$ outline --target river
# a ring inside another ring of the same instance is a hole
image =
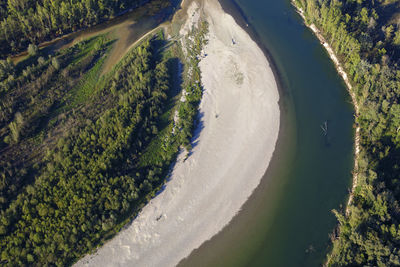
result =
[[[302,21],[288,0],[281,1],[271,0],[236,0],[235,4],[229,0],[223,0],[223,5],[266,51],[274,63],[277,77],[280,83],[281,129],[277,147],[271,164],[260,185],[230,224],[217,235],[205,243],[179,265],[184,266],[320,266],[324,261],[330,245],[329,235],[333,230],[337,222],[331,209],[343,209],[351,183],[351,174],[353,163],[353,150],[354,140],[353,117],[354,111],[344,83],[338,74],[328,55],[312,32],[304,26]]]
[[[217,235],[205,243],[179,265],[184,266],[319,266],[323,263],[330,244],[329,235],[333,230],[337,222],[331,210],[341,208],[345,203],[351,183],[351,172],[353,164],[353,108],[344,83],[337,73],[328,55],[311,31],[304,26],[301,19],[288,0],[236,0],[235,4],[229,0],[223,0],[222,4],[253,37],[266,52],[275,67],[275,73],[280,85],[281,126],[278,143],[271,164],[258,187],[232,222]],[[118,50],[124,51],[131,44],[146,32],[158,25],[169,16],[143,16],[139,9],[113,21],[69,36],[56,44],[56,50],[61,46],[71,44],[74,40],[107,31],[116,26],[123,36],[129,31]],[[139,17],[141,23],[136,23]],[[118,54],[115,60],[122,56]]]

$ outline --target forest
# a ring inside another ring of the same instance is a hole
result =
[[[193,29],[187,40],[190,53],[184,55],[177,41],[166,41],[162,30],[133,47],[113,69],[106,74],[102,73],[103,64],[112,48],[114,41],[108,34],[99,35],[82,41],[69,48],[57,51],[49,51],[30,44],[61,33],[48,32],[48,36],[35,34],[29,42],[21,41],[13,52],[28,47],[29,57],[15,65],[10,59],[0,61],[0,264],[7,266],[63,266],[70,265],[117,233],[124,225],[135,217],[140,210],[160,189],[167,179],[171,164],[175,161],[178,152],[183,149],[190,150],[192,133],[196,124],[198,107],[202,94],[202,87],[200,82],[199,55],[206,40],[207,23],[203,23],[198,29]],[[37,1],[35,5],[19,1],[1,1],[1,15],[3,20],[11,20],[23,14],[31,19],[34,14],[43,14],[42,9],[52,10],[51,5],[94,5],[93,9],[98,13],[92,21],[81,20],[66,30],[75,30],[71,27],[88,26],[117,13],[136,1]],[[179,82],[178,64],[184,64],[184,82]],[[35,7],[28,10],[16,3],[24,3]],[[181,90],[185,95],[185,101],[180,100]],[[11,39],[1,39],[8,44]],[[173,116],[176,110],[178,117]]]
[[[0,0],[0,58],[5,59],[8,55],[17,53],[26,50],[30,44],[38,45],[38,44],[75,31],[83,28],[87,28],[119,15],[128,10],[150,1],[148,0],[56,0]],[[171,1],[164,1],[168,3]]]
[[[400,266],[400,260],[400,135],[400,24],[400,3],[395,0],[358,1],[352,0],[296,0],[295,5],[303,10],[308,24],[316,25],[335,52],[348,75],[359,106],[359,113],[355,119],[355,123],[360,126],[360,142],[361,150],[355,171],[358,177],[353,200],[347,210],[334,210],[339,223],[332,236],[332,248],[327,258],[327,266]]]

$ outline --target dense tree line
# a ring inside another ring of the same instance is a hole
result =
[[[79,29],[92,26],[100,22],[113,17],[128,9],[132,8],[149,1],[145,0],[100,0],[96,1],[92,0],[41,0],[37,1],[29,0],[0,0],[0,53],[1,57],[12,53],[16,53],[25,50],[29,44],[36,44]]]
[[[148,39],[132,50],[107,75],[94,80],[111,45],[105,36],[97,36],[51,56],[36,51],[25,61],[15,66],[9,61],[0,61],[0,173],[1,177],[0,206],[0,264],[15,266],[69,265],[100,244],[107,237],[116,233],[129,218],[133,217],[164,183],[171,164],[182,146],[190,147],[190,141],[202,93],[198,57],[204,44],[207,25],[203,24],[201,28],[193,30],[188,41],[191,48],[187,64],[191,70],[184,85],[187,102],[176,102],[170,97],[174,53],[165,50],[167,46],[162,33]],[[175,125],[170,108],[179,110],[179,122]]]
[[[400,73],[399,65],[400,39],[400,24],[398,18],[400,11],[398,1],[383,1],[325,0],[321,1],[307,0],[296,0],[296,4],[305,11],[307,22],[315,24],[335,51],[348,74],[360,109],[356,122],[360,127],[360,138],[361,150],[358,162],[358,181],[348,215],[343,211],[334,211],[340,223],[333,237],[333,248],[328,258],[328,264],[335,266],[400,266],[400,170],[399,166],[400,154]]]
[[[65,138],[58,140],[57,147],[49,152],[44,162],[45,166],[33,184],[26,187],[2,214],[0,234],[4,235],[1,240],[2,259],[14,264],[33,263],[40,265],[47,263],[63,263],[78,256],[92,247],[91,242],[96,243],[100,236],[114,227],[120,215],[126,213],[133,201],[152,190],[152,183],[141,176],[148,174],[139,172],[132,178],[129,172],[124,172],[123,160],[129,161],[129,155],[136,155],[149,137],[146,129],[155,125],[154,118],[161,112],[162,104],[166,98],[165,92],[168,88],[168,79],[165,62],[153,66],[150,44],[146,43],[130,54],[125,60],[125,64],[115,75],[113,92],[119,96],[118,105],[108,110],[95,121],[87,120],[84,127],[71,133]],[[155,168],[155,174],[159,174],[159,169]],[[152,181],[159,178],[152,176]],[[98,237],[92,237],[95,232]]]
[[[136,173],[133,178],[129,172],[125,172],[121,161],[135,160],[129,156],[138,154],[147,136],[146,129],[153,124],[153,116],[161,110],[163,101],[166,97],[165,92],[168,88],[165,65],[161,64],[156,66],[157,76],[153,77],[149,63],[151,55],[143,46],[142,52],[135,56],[135,60],[124,69],[125,78],[118,79],[118,91],[122,90],[120,102],[94,122],[88,121],[86,126],[76,136],[59,141],[58,148],[49,155],[44,172],[36,180],[35,185],[27,187],[25,194],[21,194],[5,213],[1,231],[10,234],[3,240],[6,247],[2,246],[2,256],[12,262],[61,263],[67,259],[75,258],[92,247],[91,243],[96,242],[93,234],[101,235],[113,228],[121,215],[128,211],[132,202],[152,190],[152,184],[160,173],[159,168],[155,168],[153,177],[145,178],[150,170],[146,170]],[[21,239],[26,243],[18,252]],[[131,74],[136,72],[137,76]]]
[[[44,147],[40,143],[49,141],[52,130],[52,122],[58,121],[59,125],[62,121],[57,119],[59,113],[55,110],[66,105],[70,100],[69,94],[79,81],[84,70],[100,61],[109,46],[103,37],[98,37],[81,43],[67,50],[53,56],[37,55],[33,56],[27,60],[27,65],[23,63],[18,66],[14,66],[11,61],[0,61],[0,65],[5,66],[0,72],[4,75],[0,82],[0,204],[1,209],[6,208],[11,199],[15,198],[17,193],[35,171],[33,164],[37,168],[38,158],[43,157]],[[82,59],[75,64],[69,64],[78,58]],[[86,53],[81,52],[87,49],[91,50]]]

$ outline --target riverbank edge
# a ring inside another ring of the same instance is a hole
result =
[[[279,122],[279,127],[277,127],[277,137],[274,142],[275,148],[278,141],[280,134],[281,125]],[[277,81],[275,74],[277,74],[273,71],[270,72],[273,74],[273,77],[276,84],[277,86],[278,84],[278,79]],[[272,65],[270,60],[268,59],[270,58],[265,57],[266,63],[267,61],[270,65],[270,66],[272,70]],[[277,108],[278,106],[278,114],[280,114],[281,108],[281,107],[278,103]],[[181,4],[181,8],[184,4],[185,3],[186,5],[188,1],[183,0]],[[233,218],[225,225],[225,226],[220,229],[221,232],[230,222]],[[261,175],[258,180],[259,184],[264,176],[262,175]],[[277,90],[277,91],[279,98],[279,102],[281,99],[279,90]],[[264,53],[263,48],[262,50],[260,46],[260,52]],[[272,159],[273,155],[272,155],[270,160],[266,163],[269,163]],[[243,30],[247,33],[244,28],[239,25],[242,29]],[[275,150],[274,148],[272,151],[272,154],[274,154]],[[253,41],[254,41],[253,38],[249,38]],[[280,115],[278,121],[282,120],[280,119]],[[256,186],[253,191],[257,188]],[[250,197],[251,195],[253,193],[250,193]],[[210,237],[211,239],[214,235]],[[258,45],[257,42],[256,45]],[[241,210],[237,211],[240,212],[240,211]],[[218,231],[217,235],[219,233]]]
[[[353,91],[353,87],[351,84],[347,74],[344,69],[337,56],[334,52],[331,46],[327,41],[321,32],[315,24],[308,24],[302,8],[298,6],[294,0],[291,0],[291,4],[293,5],[297,12],[302,18],[305,26],[312,30],[314,34],[319,40],[322,46],[325,48],[334,64],[337,71],[344,81],[348,90],[347,90],[352,100],[352,102],[355,112],[356,119],[359,115],[359,106],[356,97],[355,93]],[[354,165],[352,174],[352,185],[348,200],[346,206],[345,213],[348,217],[350,212],[350,207],[354,197],[354,191],[358,184],[358,164],[360,152],[360,127],[356,121],[355,124],[354,151]],[[329,266],[330,258],[330,254],[323,266]]]
[[[286,89],[285,80],[282,73],[278,70],[278,65],[266,45],[261,42],[261,37],[236,0],[217,0],[220,4],[224,12],[232,17],[236,23],[242,28],[257,45],[261,50],[269,63],[271,69],[277,86],[279,97],[278,105],[280,114],[278,136],[273,153],[268,166],[264,174],[261,178],[260,182],[238,212],[225,227],[210,239],[206,241],[199,247],[195,249],[186,257],[181,260],[176,267],[183,267],[190,266],[192,257],[198,257],[198,254],[203,254],[202,250],[208,249],[209,243],[213,243],[217,239],[223,239],[224,233],[234,226],[239,217],[245,212],[246,206],[256,198],[265,188],[271,180],[277,169],[281,168],[280,163],[283,160],[288,162],[293,158],[293,154],[288,156],[289,148],[293,146],[296,131],[292,126],[296,123],[290,105],[293,105],[289,90]],[[188,0],[183,0],[182,4]],[[198,266],[197,263],[193,266]]]
[[[224,12],[232,16],[235,21],[250,37],[257,45],[262,51],[264,55],[269,63],[273,73],[278,88],[279,96],[280,94],[279,102],[279,106],[281,112],[283,108],[284,95],[289,94],[285,87],[282,76],[278,69],[277,64],[275,60],[270,52],[266,46],[261,42],[261,38],[250,21],[248,19],[242,9],[236,1],[237,0],[217,0],[220,4]],[[228,7],[230,3],[233,8]]]

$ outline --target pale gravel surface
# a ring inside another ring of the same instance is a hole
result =
[[[196,17],[193,13],[204,11],[205,17],[209,23],[209,43],[205,48],[206,57],[200,63],[204,88],[204,94],[200,107],[202,129],[197,130],[199,134],[190,157],[185,162],[183,152],[179,157],[164,191],[145,206],[133,223],[108,242],[93,255],[88,255],[75,265],[80,266],[174,266],[191,252],[220,231],[235,215],[259,183],[268,166],[278,137],[280,116],[278,103],[279,97],[277,86],[270,66],[262,51],[243,29],[238,26],[230,15],[224,13],[217,0],[203,0],[204,6],[193,6],[188,9],[188,18]],[[197,21],[190,18],[190,23]]]

